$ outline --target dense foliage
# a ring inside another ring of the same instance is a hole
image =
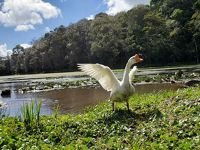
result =
[[[113,113],[108,101],[89,109],[83,114],[72,116],[74,115],[59,115],[56,113],[52,116],[41,116],[40,121],[36,119],[32,121],[31,126],[27,127],[27,122],[23,121],[23,119],[10,117],[0,119],[0,149],[179,149],[183,150],[194,149],[200,149],[200,119],[199,115],[200,107],[200,87],[179,90],[176,92],[165,92],[145,94],[136,94],[131,97],[130,102],[131,113],[127,113],[125,105],[121,104],[116,105],[118,110]]]
[[[72,24],[66,27],[61,25],[61,26],[46,34],[42,37],[34,42],[32,47],[25,49],[19,45],[14,48],[11,57],[0,59],[0,74],[29,73],[63,71],[69,71],[76,70],[76,64],[89,62],[94,63],[96,62],[108,65],[113,68],[122,68],[129,57],[135,53],[141,53],[145,59],[142,65],[164,65],[182,63],[199,63],[200,55],[199,51],[200,43],[200,0],[151,0],[150,5],[140,5],[131,9],[127,12],[121,12],[114,16],[110,16],[104,13],[97,14],[94,20],[88,20],[84,19],[74,24]]]

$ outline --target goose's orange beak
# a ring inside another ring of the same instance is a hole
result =
[[[143,61],[142,57],[141,59],[140,56],[137,54],[134,55],[136,62],[137,63]]]

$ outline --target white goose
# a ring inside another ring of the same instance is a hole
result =
[[[136,72],[137,71],[137,67],[135,65],[131,71],[130,70],[131,66],[143,60],[144,59],[140,58],[138,54],[136,54],[129,59],[126,65],[122,81],[119,81],[114,74],[110,68],[106,66],[99,64],[78,64],[78,68],[84,72],[88,75],[96,79],[104,89],[111,92],[110,95],[110,99],[112,102],[112,107],[114,112],[114,102],[126,102],[128,111],[130,111],[129,106],[129,101],[128,103],[129,96],[133,94],[135,92],[135,88],[134,87],[131,83],[133,76]]]

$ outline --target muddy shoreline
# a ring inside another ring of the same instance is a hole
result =
[[[57,79],[61,79],[64,81],[70,81],[71,78],[75,79],[76,78],[87,78],[87,76],[82,72],[63,72],[61,73],[50,73],[36,74],[18,75],[0,76],[0,84],[8,83],[27,82],[40,82],[44,80],[46,80],[50,82],[55,80]],[[154,68],[139,68],[139,72],[136,74],[139,76],[148,76],[160,74],[175,74],[178,70],[182,70],[184,72],[196,73],[200,73],[200,65],[191,65],[193,66],[177,67],[172,67]],[[123,70],[117,71],[119,70],[113,70],[119,79],[122,76],[123,72]]]

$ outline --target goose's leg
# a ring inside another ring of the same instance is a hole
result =
[[[130,112],[129,105],[128,99],[126,102],[127,106],[128,112]]]
[[[115,110],[114,107],[114,101],[112,101],[112,106],[113,112]]]

